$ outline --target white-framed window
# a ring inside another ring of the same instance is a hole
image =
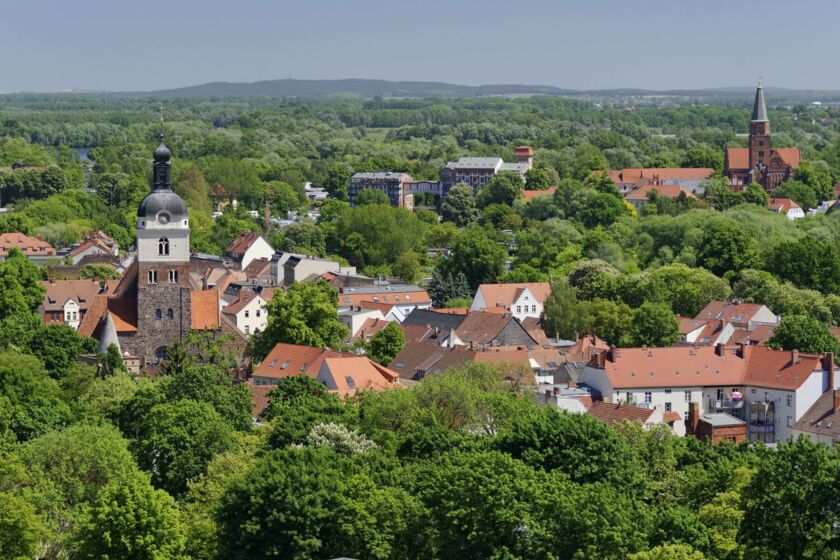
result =
[[[646,391],[644,394],[644,402],[647,403],[651,403],[652,401],[652,392],[650,391]]]
[[[250,327],[249,325],[245,325],[244,330],[245,333],[249,335]]]
[[[692,391],[688,390],[684,391],[684,398],[685,402],[691,402],[692,398]]]
[[[170,269],[172,270],[169,270],[169,283],[177,283],[178,281],[178,271],[174,269]]]
[[[151,284],[156,284],[157,282],[157,271],[155,270],[149,270],[148,273],[148,283]]]
[[[690,411],[686,410],[683,415],[684,421],[684,422],[688,422],[689,418],[689,412]]]
[[[670,402],[665,402],[665,411],[668,412],[672,411],[672,403]]]
[[[626,403],[628,404],[632,402],[633,400],[633,396],[632,392],[627,392],[626,395]]]
[[[537,310],[536,305],[532,305],[531,307],[531,311],[534,312],[538,311]]]
[[[517,313],[521,313],[521,307],[519,304],[516,308]]]
[[[259,309],[257,309],[255,313],[257,318],[261,317],[261,310]]]
[[[715,397],[719,400],[722,400],[724,397],[724,392],[722,388],[718,388],[716,392],[717,393],[717,397]]]
[[[793,403],[792,402],[792,395],[788,394],[787,396],[786,394],[786,405],[789,407],[791,407]]]
[[[159,249],[159,255],[164,256],[169,256],[169,240],[165,237],[161,237],[159,240],[158,251]]]
[[[249,312],[250,314],[249,310],[245,310],[244,315],[245,318],[248,318],[249,316]]]
[[[793,417],[791,416],[787,416],[786,423],[787,427],[792,427],[793,425]]]

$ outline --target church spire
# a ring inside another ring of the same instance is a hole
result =
[[[769,120],[767,114],[762,85],[760,78],[759,83],[756,91],[754,104],[751,121],[756,122],[768,122]]]

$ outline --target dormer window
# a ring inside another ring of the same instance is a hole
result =
[[[158,248],[160,256],[169,256],[169,241],[167,237],[163,237],[159,239],[159,244]]]

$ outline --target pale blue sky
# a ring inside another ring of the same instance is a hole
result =
[[[199,84],[210,81],[251,81],[280,78],[369,78],[442,81],[464,84],[513,83],[542,84],[581,89],[628,87],[660,89],[753,85],[760,74],[770,86],[818,89],[840,89],[840,48],[836,29],[840,8],[838,0],[624,0],[532,0],[528,1],[384,0],[0,0],[0,91],[72,88],[112,90],[148,90]]]

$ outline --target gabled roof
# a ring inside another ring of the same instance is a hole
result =
[[[256,368],[253,373],[253,377],[282,378],[303,374],[310,374],[314,377],[317,373],[324,358],[329,357],[352,356],[352,355],[334,351],[327,349],[301,345],[278,343]]]
[[[95,238],[91,239],[88,239],[67,254],[68,256],[73,257],[83,253],[90,248],[97,248],[106,253],[111,254],[113,253],[113,249],[100,240]]]
[[[729,169],[744,170],[749,169],[749,148],[726,148],[727,161]],[[799,148],[772,148],[770,157],[772,158],[773,154],[778,154],[786,164],[791,165],[795,170],[799,167],[801,159],[801,153]]]
[[[414,325],[441,329],[439,330],[448,334],[449,330],[458,328],[468,315],[441,313],[430,310],[415,308],[405,318],[401,324],[405,327],[410,325]]]
[[[768,209],[777,212],[785,214],[792,209],[797,209],[801,207],[794,201],[788,198],[774,198],[769,199],[767,206]]]
[[[457,336],[464,342],[473,342],[483,344],[487,344],[493,341],[510,321],[516,321],[512,316],[493,313],[481,312],[473,312],[466,316],[464,320],[455,330]]]
[[[485,308],[493,308],[498,307],[509,308],[522,294],[524,289],[527,289],[538,302],[544,303],[550,294],[551,290],[549,282],[534,282],[532,283],[513,283],[481,284],[478,289],[484,299]]]
[[[369,358],[361,356],[354,356],[350,357],[326,357],[318,375],[322,379],[327,376],[332,379],[332,385],[336,388],[331,391],[341,396],[353,395],[357,390],[383,390],[392,388],[399,375],[391,370],[373,362]]]
[[[259,296],[253,292],[242,290],[239,295],[238,298],[223,308],[222,313],[230,315],[235,315],[238,313]]]
[[[0,256],[5,257],[12,248],[18,248],[27,256],[54,256],[56,253],[52,245],[39,237],[28,236],[19,232],[10,232],[0,234]]]
[[[536,197],[546,196],[551,197],[556,191],[558,187],[551,187],[544,190],[524,190],[523,195],[526,202],[532,202]]]
[[[610,349],[609,345],[605,341],[594,335],[588,335],[578,339],[575,344],[563,351],[566,361],[578,363],[585,363],[591,360],[594,356]]]
[[[386,327],[390,322],[384,319],[372,318],[368,318],[363,323],[356,335],[352,338],[355,340],[369,341],[374,335]]]
[[[610,178],[617,184],[638,184],[646,182],[647,180],[662,181],[701,180],[706,179],[714,173],[714,169],[710,168],[627,168],[619,170],[611,170],[607,172]],[[592,172],[595,173],[604,173],[602,172]]]
[[[496,364],[523,365],[530,368],[529,351],[524,348],[510,349],[504,348],[502,349],[486,349],[475,353],[474,361],[478,362]]]
[[[219,296],[216,290],[192,290],[190,293],[191,305],[191,328],[194,330],[214,330],[219,328]]]
[[[86,313],[79,324],[78,331],[79,335],[85,337],[92,337],[96,330],[108,307],[108,295],[101,294],[94,297]]]
[[[821,395],[808,411],[796,422],[793,429],[801,431],[828,437],[833,437],[835,441],[840,440],[840,407],[835,406],[838,397],[836,390],[829,390]]]
[[[94,279],[83,279],[81,280],[65,280],[43,281],[40,283],[45,289],[42,304],[45,311],[49,312],[62,310],[64,305],[69,298],[78,303],[81,310],[87,310],[96,296],[101,290],[98,280]]]
[[[625,195],[625,199],[630,200],[647,200],[650,194],[655,190],[662,198],[677,198],[680,194],[684,194],[688,198],[696,198],[696,196],[679,185],[673,184],[660,184],[649,183],[636,187]]]
[[[822,356],[777,350],[766,347],[748,346],[744,347],[678,346],[667,348],[630,348],[614,349],[594,358],[589,365],[603,369],[614,389],[634,388],[720,386],[741,386],[745,385],[782,390],[796,390],[816,371],[822,371],[824,360]]]
[[[404,379],[421,379],[427,374],[443,371],[451,367],[456,367],[466,364],[474,359],[475,353],[459,348],[446,348],[435,345],[408,340],[403,348],[394,358],[388,367],[399,374]]]
[[[431,299],[426,291],[419,288],[415,290],[395,291],[384,289],[375,291],[366,289],[361,289],[361,293],[357,293],[351,292],[347,289],[343,289],[342,293],[338,294],[338,306],[343,307],[348,305],[357,306],[365,302],[402,305],[425,305],[431,303]]]
[[[247,279],[252,279],[268,273],[270,269],[270,260],[266,258],[258,258],[252,260],[244,270],[245,275]]]
[[[701,310],[695,318],[697,320],[706,320],[715,319],[738,324],[744,324],[753,321],[755,316],[766,306],[761,304],[751,303],[743,303],[737,300],[731,301],[712,300]]]
[[[648,421],[655,409],[650,408],[642,408],[619,403],[619,404],[606,403],[602,401],[594,401],[586,413],[608,424],[617,424],[626,420],[644,424]]]
[[[244,254],[262,235],[258,232],[245,232],[239,234],[230,244],[227,248],[225,254],[231,256]]]

